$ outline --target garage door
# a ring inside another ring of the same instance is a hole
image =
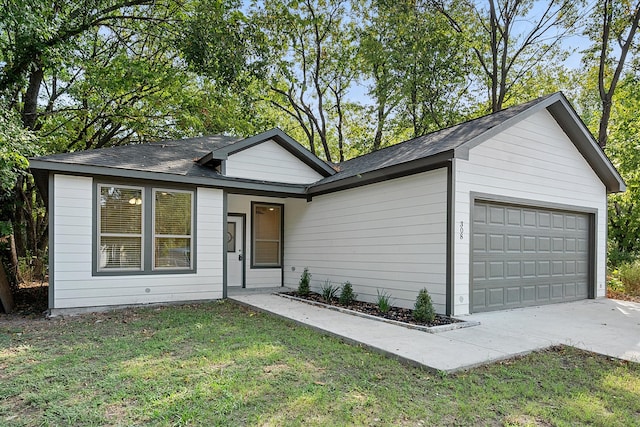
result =
[[[471,312],[479,312],[584,299],[589,296],[589,216],[585,214],[475,201],[473,210],[472,269],[472,281]]]

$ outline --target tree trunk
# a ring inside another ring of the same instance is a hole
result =
[[[12,292],[11,294],[10,284],[7,276],[2,262],[0,260],[0,302],[5,313],[10,314],[14,309],[14,302]]]
[[[19,263],[16,248],[14,233],[9,236],[10,250],[10,260],[11,264],[10,268],[11,270],[9,274],[13,274],[15,278],[14,283],[19,284],[22,280],[21,276],[20,278]]]
[[[22,115],[22,121],[25,128],[32,130],[35,128],[38,112],[37,108],[38,106],[38,97],[44,74],[43,69],[39,63],[36,63],[29,77],[29,84],[24,99],[24,105]]]

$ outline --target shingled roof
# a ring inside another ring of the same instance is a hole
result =
[[[46,162],[93,166],[109,168],[172,174],[187,176],[196,176],[216,178],[220,176],[214,169],[200,166],[195,161],[210,152],[230,145],[242,139],[241,138],[216,135],[210,136],[130,145],[58,154],[41,157],[34,159],[40,162]]]
[[[467,158],[470,149],[532,114],[545,108],[551,114],[611,192],[624,191],[624,182],[562,93],[555,93],[538,99],[397,144],[341,163],[333,167],[315,156],[279,129],[274,129],[252,137],[243,139],[221,135],[125,146],[53,155],[31,159],[31,168],[41,175],[45,170],[53,171],[120,176],[145,179],[153,179],[231,188],[258,190],[273,183],[285,194],[307,195],[312,196],[419,172],[435,167],[442,167],[453,158]],[[257,186],[249,180],[227,177],[219,173],[215,166],[230,155],[267,140],[273,140],[326,177],[309,186],[262,182]]]

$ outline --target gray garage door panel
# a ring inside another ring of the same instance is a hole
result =
[[[479,312],[584,299],[588,297],[589,218],[587,214],[555,211],[532,207],[523,207],[484,202],[476,202],[473,209],[472,252],[472,312]]]

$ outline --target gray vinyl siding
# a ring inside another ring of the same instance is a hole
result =
[[[303,269],[307,266],[312,276],[312,288],[318,292],[327,279],[336,286],[349,280],[360,300],[375,301],[378,289],[392,294],[393,304],[412,308],[418,292],[423,287],[428,288],[438,312],[444,313],[446,300],[446,270],[447,172],[445,168],[316,197],[310,202],[288,199],[285,211],[285,257],[284,276],[285,285],[296,288]]]

